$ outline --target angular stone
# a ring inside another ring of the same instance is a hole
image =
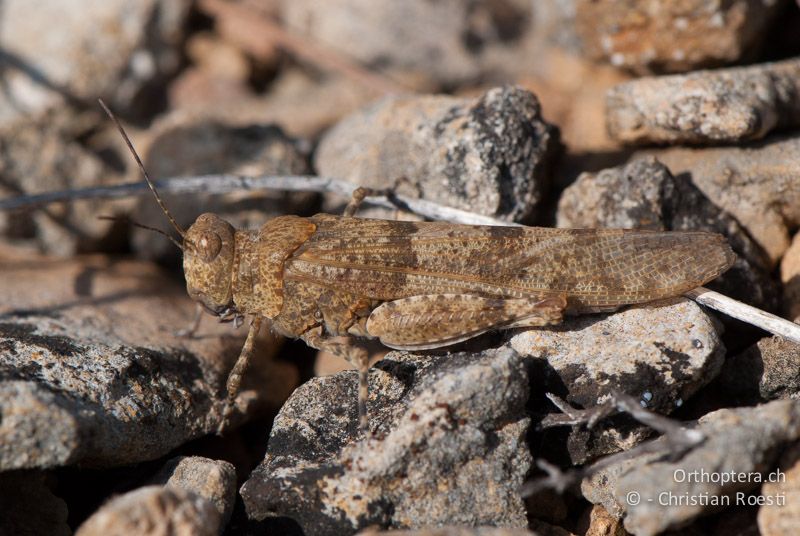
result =
[[[156,483],[190,492],[211,502],[216,508],[220,515],[220,523],[222,527],[226,526],[232,513],[236,496],[236,470],[232,464],[221,460],[214,460],[197,456],[183,456],[169,460],[159,473],[152,479],[152,483]]]
[[[183,38],[184,22],[191,3],[187,0],[144,0],[132,4],[124,0],[112,0],[97,4],[91,0],[78,0],[66,3],[55,0],[42,0],[32,3],[25,0],[11,0],[4,3],[3,16],[0,22],[0,47],[4,52],[4,63],[10,66],[4,73],[4,90],[0,96],[0,126],[5,126],[11,121],[38,116],[47,110],[80,102],[90,102],[99,96],[104,96],[116,106],[126,109],[142,96],[142,91],[155,82],[161,83],[180,66],[181,59],[178,47]]]
[[[771,137],[761,143],[748,146],[693,149],[679,148],[649,151],[669,168],[675,177],[685,175],[717,206],[731,214],[766,253],[773,267],[788,248],[790,241],[789,229],[800,225],[800,175],[796,172],[800,167],[800,136],[785,137]]]
[[[315,154],[315,165],[320,175],[338,177],[359,185],[380,188],[393,186],[396,179],[404,179],[399,183],[400,192],[458,208],[509,220],[519,220],[533,214],[549,183],[549,166],[558,143],[557,130],[542,119],[535,95],[517,87],[494,88],[475,100],[443,96],[400,96],[387,98],[343,120],[325,134]]]
[[[293,32],[319,44],[336,43],[335,51],[364,65],[380,65],[380,71],[412,88],[428,88],[451,87],[472,80],[506,63],[505,58],[514,53],[532,29],[530,23],[532,8],[528,2],[517,1],[465,3],[458,0],[431,2],[423,0],[407,0],[400,2],[389,0],[331,0],[324,2],[309,0],[281,1],[281,10],[286,26]],[[523,60],[518,58],[517,69]]]
[[[576,0],[576,30],[582,41],[585,54],[595,60],[600,59],[640,73],[653,72],[678,72],[735,62],[757,47],[766,37],[765,29],[779,11],[782,3],[766,0],[737,0],[712,4],[699,0],[676,2],[668,0],[657,0],[650,2],[632,2],[628,0],[614,0],[599,2],[588,0]]]
[[[761,138],[775,128],[800,126],[800,58],[780,62],[711,71],[697,71],[684,75],[642,78],[616,86],[607,93],[606,108],[606,122],[610,137],[625,143],[705,143],[736,142]]]
[[[0,126],[0,174],[4,178],[0,184],[0,195],[10,197],[22,194],[32,194],[89,187],[106,186],[124,181],[122,174],[106,165],[99,156],[88,147],[74,140],[86,133],[86,119],[70,108],[63,107],[47,111],[37,118],[23,118],[9,125]],[[87,199],[66,203],[50,204],[43,210],[0,213],[0,234],[17,241],[28,240],[35,243],[42,251],[62,256],[72,255],[79,251],[96,251],[114,235],[114,224],[97,216],[123,212],[135,203],[130,199],[109,200]]]
[[[724,348],[719,338],[717,325],[697,304],[684,298],[631,307],[612,315],[587,315],[568,319],[560,326],[524,331],[510,338],[510,346],[522,356],[531,359],[541,390],[566,396],[567,401],[580,407],[593,407],[603,402],[611,393],[618,392],[638,398],[646,408],[662,413],[670,413],[716,376],[723,363]],[[648,431],[639,427],[601,425],[590,432],[579,430],[574,432],[567,447],[574,463],[582,463],[597,456],[630,448],[647,437]]]
[[[800,320],[800,233],[796,233],[790,246],[785,253],[781,261],[780,268],[781,280],[783,284],[783,310],[787,317],[795,321]]]
[[[378,536],[382,535],[401,536],[544,536],[537,532],[535,533],[523,528],[478,527],[452,526],[443,526],[445,527],[428,528],[424,528],[416,530],[393,530],[385,531],[373,529],[368,529],[358,533],[358,536]]]
[[[761,535],[766,536],[790,536],[800,533],[800,444],[796,443],[785,451],[781,457],[780,468],[780,473],[774,472],[781,477],[763,484],[761,491],[761,497],[764,502],[758,512],[758,528]]]
[[[778,302],[778,289],[770,274],[770,261],[761,248],[733,218],[705,197],[685,174],[673,176],[667,167],[652,157],[643,157],[621,166],[603,170],[597,173],[584,173],[564,191],[558,205],[557,226],[571,228],[633,228],[663,231],[703,230],[723,234],[739,256],[733,267],[708,285],[727,295],[768,310],[776,310]]]
[[[193,317],[194,305],[182,289],[152,265],[140,262],[113,260],[100,256],[63,260],[31,255],[4,256],[0,297],[0,469],[51,467],[79,463],[85,466],[116,466],[157,458],[189,440],[217,430],[225,403],[224,381],[240,350],[244,333],[234,333],[231,327],[206,320],[194,340],[177,338],[173,332],[188,325]],[[233,424],[265,404],[279,405],[297,381],[298,371],[288,364],[274,363],[268,359],[275,342],[259,341],[259,350],[233,416]]]
[[[800,397],[800,344],[788,340],[778,336],[764,338],[738,355],[728,358],[719,377],[719,382],[726,394],[736,396],[750,402],[761,400],[763,401],[781,398],[795,399]]]
[[[311,380],[295,391],[274,421],[266,458],[240,490],[249,516],[258,519],[277,514],[295,519],[307,534],[351,534],[369,525],[409,528],[448,524],[526,527],[524,504],[516,491],[528,472],[531,459],[525,439],[529,421],[524,412],[529,388],[524,362],[509,348],[481,352],[444,355],[412,355],[393,351],[371,371],[368,410],[372,432],[368,439],[355,442],[357,374],[348,372]]]
[[[217,536],[221,530],[220,514],[211,502],[193,493],[180,488],[153,486],[147,486],[114,498],[104,505],[80,526],[74,536],[127,536],[133,534],[144,536],[178,535]]]
[[[662,438],[655,440],[664,448],[614,465],[583,481],[582,488],[585,497],[594,502],[601,502],[609,512],[624,512],[624,523],[626,530],[637,535],[649,536],[686,525],[698,516],[718,510],[713,503],[732,506],[737,504],[737,493],[747,494],[776,473],[770,472],[782,447],[800,438],[800,403],[783,399],[755,407],[719,410],[706,415],[697,421],[695,428],[705,434],[706,440],[676,460],[670,460],[668,448]]]
[[[589,515],[589,524],[583,536],[626,536],[627,532],[624,529],[622,522],[608,512],[600,505],[595,504],[592,508]]]

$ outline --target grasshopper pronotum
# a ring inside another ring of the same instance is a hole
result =
[[[331,341],[331,337],[374,338],[394,349],[420,350],[444,347],[495,329],[544,326],[560,323],[563,315],[612,311],[622,306],[678,296],[713,279],[731,267],[736,257],[722,235],[706,232],[663,232],[611,229],[561,229],[526,227],[473,226],[438,222],[407,222],[353,218],[367,191],[357,188],[342,217],[322,213],[312,217],[282,216],[270,220],[257,230],[239,230],[213,213],[201,214],[186,231],[176,222],[164,204],[121,125],[101,101],[124,138],[160,206],[182,240],[174,242],[183,250],[183,267],[189,296],[212,314],[226,320],[251,319],[247,340],[226,384],[229,404],[235,399],[263,319],[269,320],[275,333],[304,340],[311,347],[327,350],[352,362],[359,370],[359,426],[366,431],[368,352],[355,345]]]

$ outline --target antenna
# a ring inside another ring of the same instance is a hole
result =
[[[185,232],[182,228],[176,221],[166,207],[159,195],[142,162],[139,156],[121,124],[107,106],[102,99],[97,99],[100,105],[112,121],[113,121],[138,165],[148,185],[153,193],[158,204],[169,220],[172,225],[183,239]]]

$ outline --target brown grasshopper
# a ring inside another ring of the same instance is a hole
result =
[[[565,315],[614,311],[622,306],[677,296],[717,277],[732,265],[736,257],[722,236],[707,232],[663,232],[610,229],[559,229],[530,227],[474,226],[437,222],[407,222],[353,218],[368,191],[357,188],[342,217],[322,213],[312,217],[283,216],[272,219],[257,230],[239,230],[212,213],[201,214],[187,231],[180,227],[165,206],[120,124],[104,106],[126,141],[161,209],[182,238],[183,266],[189,296],[221,320],[252,319],[246,341],[226,384],[229,404],[233,403],[264,318],[278,334],[304,340],[309,346],[330,351],[354,364],[359,370],[359,425],[366,430],[368,352],[356,345],[331,342],[331,337],[376,338],[387,347],[405,350],[424,350],[448,346],[493,330],[559,324]]]

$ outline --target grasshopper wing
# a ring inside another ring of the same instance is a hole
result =
[[[679,295],[714,278],[729,268],[736,257],[720,235],[704,232],[661,232],[609,229],[560,229],[525,227],[468,226],[439,222],[403,222],[318,215],[311,218],[317,229],[287,261],[284,268],[284,280],[300,280],[377,301],[388,301],[433,294],[468,294],[486,297],[537,300],[566,295],[568,313],[614,310],[623,305],[644,302]]]

